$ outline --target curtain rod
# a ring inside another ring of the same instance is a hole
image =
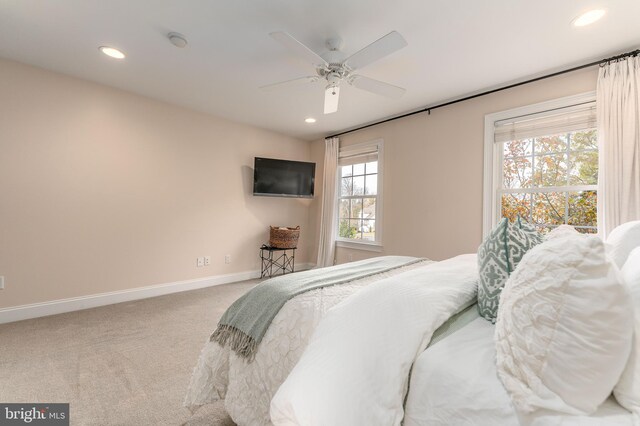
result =
[[[327,137],[328,138],[336,137],[388,122],[414,115],[426,112],[430,114],[432,110],[448,106],[465,101],[484,96],[509,89],[549,78],[587,68],[598,65],[602,66],[605,64],[634,56],[640,55],[640,48],[632,51],[618,55],[574,67],[538,77],[483,92],[432,106],[379,121],[341,132]]]

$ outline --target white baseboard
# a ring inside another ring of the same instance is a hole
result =
[[[207,277],[149,286],[117,291],[57,300],[5,308],[0,309],[0,324],[81,310],[113,304],[137,300],[186,291],[194,290],[213,286],[259,278],[261,272],[256,270]],[[298,270],[309,269],[315,265],[307,263],[295,264]]]

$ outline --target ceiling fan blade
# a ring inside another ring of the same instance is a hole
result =
[[[339,93],[340,89],[338,85],[333,87],[327,87],[325,91],[324,114],[328,114],[336,112],[338,109]]]
[[[286,32],[279,31],[270,33],[270,36],[294,53],[310,62],[315,66],[327,66],[328,64],[323,58]]]
[[[406,90],[403,88],[363,76],[357,75],[349,79],[349,83],[358,88],[376,94],[392,98],[398,98],[402,97]]]
[[[275,83],[259,87],[261,90],[268,91],[274,90],[286,87],[292,87],[299,86],[303,85],[307,83],[313,83],[319,80],[319,76],[308,76],[285,81]]]
[[[408,45],[406,41],[397,31],[393,31],[379,39],[347,58],[344,62],[351,70],[359,69],[376,61]]]

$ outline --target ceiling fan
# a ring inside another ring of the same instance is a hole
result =
[[[393,31],[345,59],[341,50],[343,43],[341,39],[335,38],[327,40],[326,45],[329,51],[322,56],[316,53],[286,32],[279,31],[270,33],[271,37],[300,57],[310,61],[316,69],[316,75],[298,78],[261,87],[264,90],[268,90],[325,80],[327,84],[325,88],[324,115],[337,112],[340,89],[340,85],[345,82],[353,86],[376,94],[393,98],[400,98],[404,93],[406,89],[353,73],[358,70],[406,46],[407,42],[398,32]]]

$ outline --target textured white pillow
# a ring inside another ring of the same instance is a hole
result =
[[[636,308],[636,312],[640,311],[640,247],[637,247],[631,251],[621,271],[624,282],[629,286],[634,299],[634,304]]]
[[[501,296],[495,335],[498,375],[519,412],[530,413],[538,409],[548,409],[571,414],[592,414],[611,393],[621,375],[630,354],[633,322],[633,308],[627,287],[621,283],[617,269],[606,256],[603,242],[596,236],[557,238],[540,244],[527,253],[507,282]]]
[[[551,230],[545,237],[546,241],[554,239],[574,236],[578,236],[582,235],[572,226],[564,224],[557,227]]]
[[[625,263],[627,258],[632,250],[637,247],[640,247],[640,221],[632,221],[623,224],[613,229],[607,238],[606,242],[609,247],[608,253],[620,269],[622,268]]]
[[[636,415],[640,424],[640,246],[631,251],[622,269],[622,277],[626,284],[630,287],[634,302],[635,312],[635,321],[634,342],[631,350],[631,354],[619,382],[614,389],[614,395],[619,404]]]

